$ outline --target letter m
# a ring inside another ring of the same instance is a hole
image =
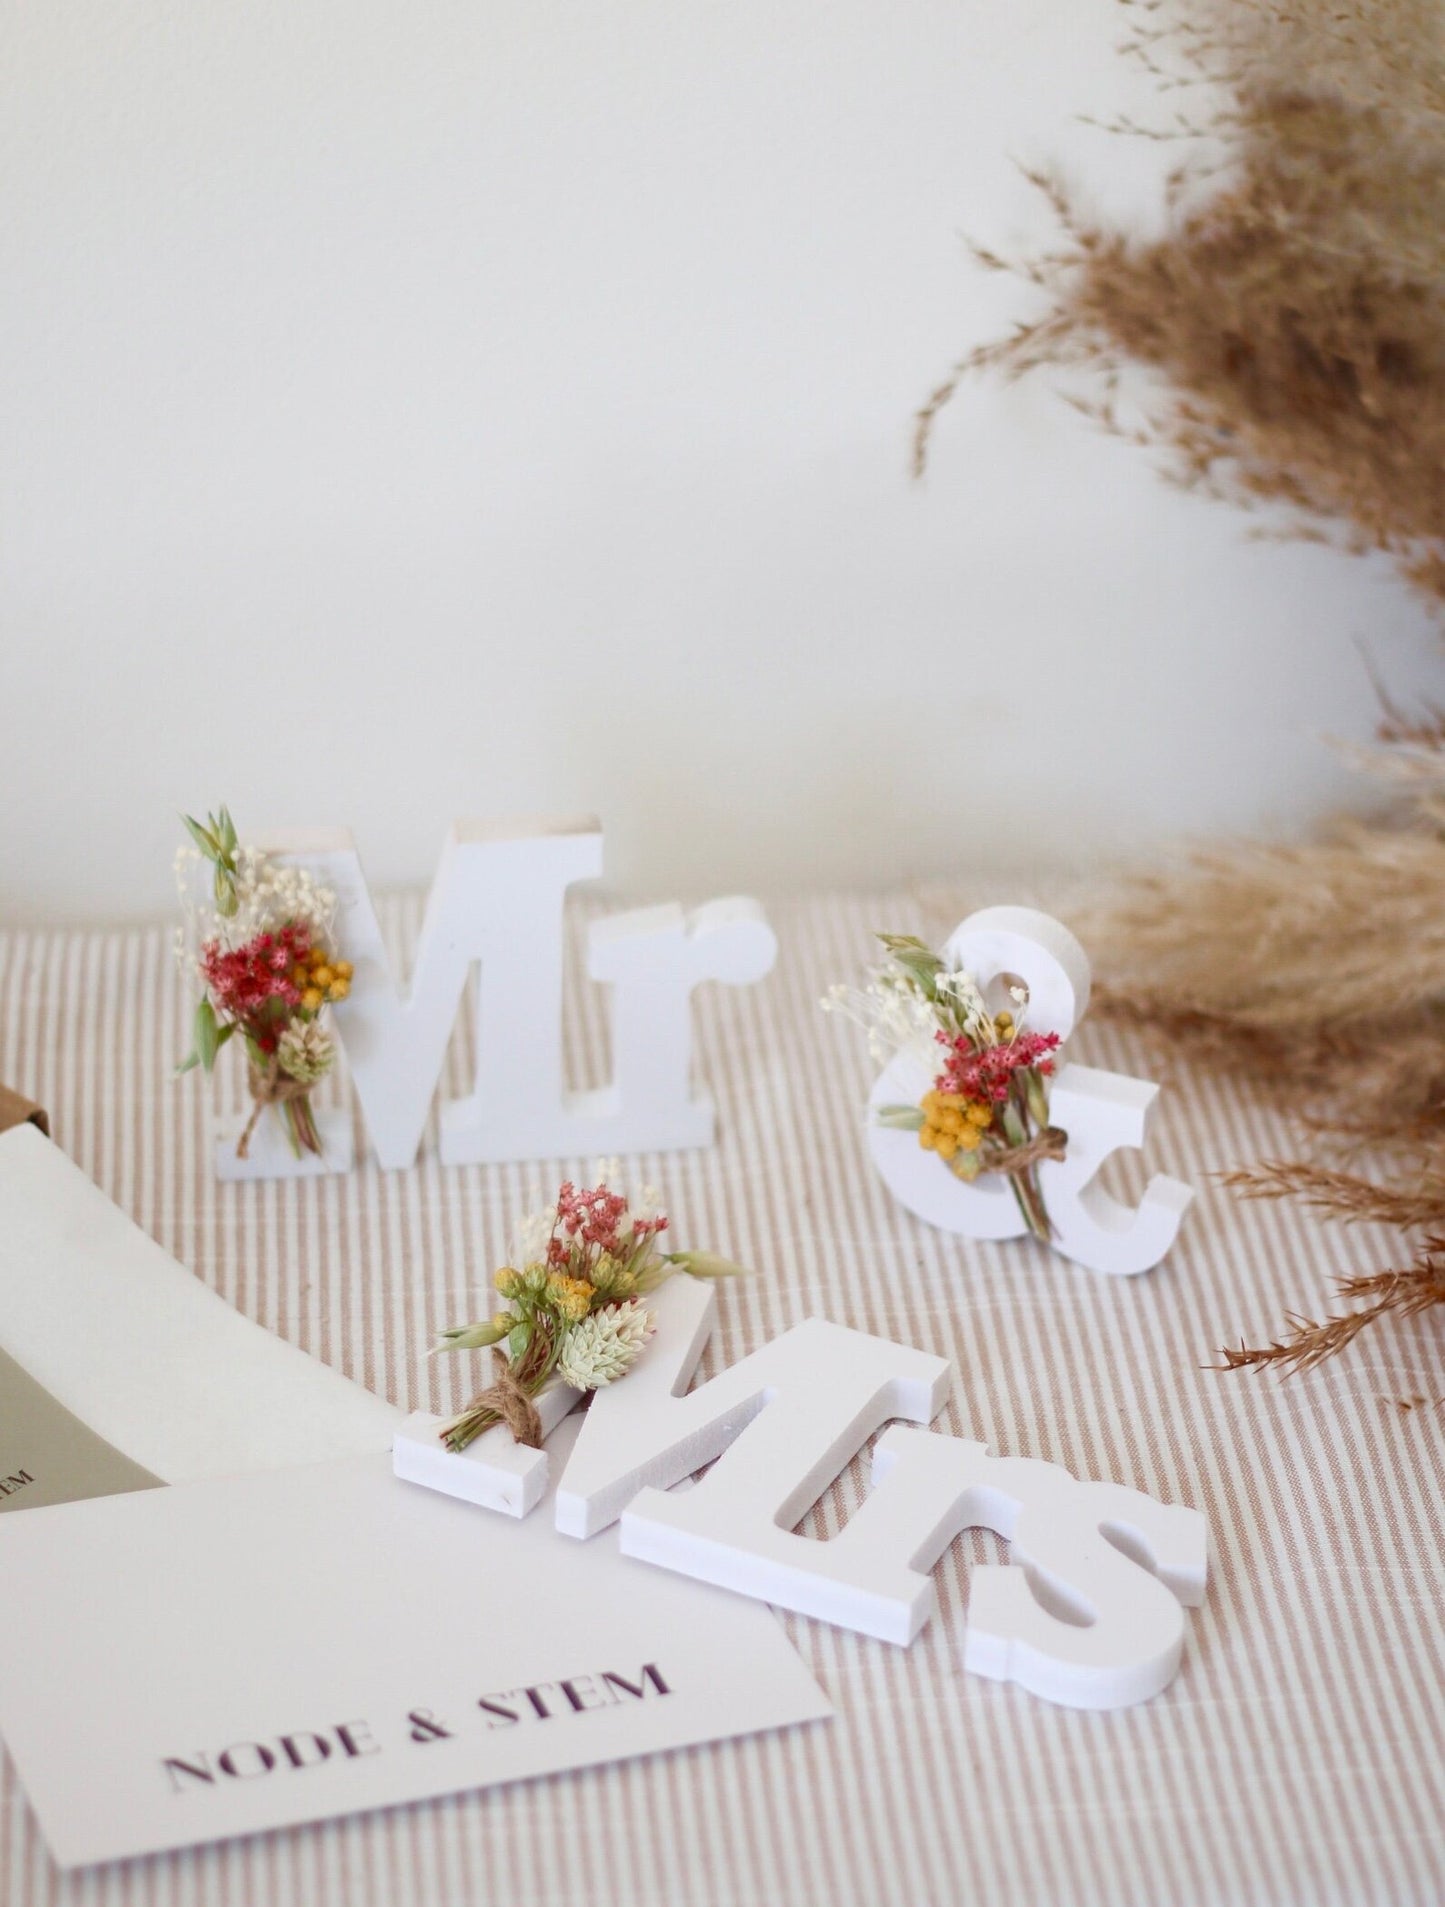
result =
[[[808,1320],[685,1396],[712,1324],[716,1298],[710,1285],[678,1275],[651,1298],[660,1329],[626,1382],[595,1393],[555,1498],[557,1529],[585,1539],[620,1519],[622,1552],[810,1615],[890,1637],[897,1627],[898,1562],[876,1517],[867,1543],[850,1542],[848,1529],[827,1543],[792,1534],[796,1524],[874,1432],[892,1418],[926,1424],[943,1404],[950,1375],[948,1360],[819,1320]],[[713,1470],[694,1489],[668,1494],[671,1487],[716,1460]]]
[[[591,818],[570,822],[500,825],[461,823],[451,830],[430,892],[409,985],[399,985],[352,838],[345,830],[290,830],[256,837],[256,845],[277,861],[306,868],[335,892],[337,948],[356,968],[350,998],[336,1012],[337,1027],[378,1160],[386,1167],[407,1168],[416,1156],[469,975],[478,963],[477,1085],[472,1096],[443,1108],[441,1148],[443,1159],[538,1157],[586,1148],[542,1141],[557,1124],[562,1097],[561,1020],[564,900],[570,884],[601,874],[602,851],[599,827]],[[514,1121],[507,1133],[473,1130],[494,1102],[496,1121]]]
[[[614,1672],[603,1672],[600,1679],[613,1691],[623,1691],[627,1696],[640,1700],[644,1699],[649,1684],[661,1695],[671,1694],[671,1690],[654,1664],[647,1664],[642,1668],[636,1684]]]

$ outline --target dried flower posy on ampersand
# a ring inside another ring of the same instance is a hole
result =
[[[1022,1023],[1028,993],[1021,985],[1009,988],[1013,1008],[991,1014],[974,979],[964,970],[950,970],[943,959],[917,937],[879,934],[886,956],[862,990],[838,985],[821,1002],[825,1010],[838,1011],[867,1028],[873,1057],[882,1063],[901,1051],[913,1052],[934,1078],[918,1105],[886,1105],[877,1110],[880,1123],[918,1133],[919,1142],[959,1178],[970,1182],[989,1172],[1005,1174],[1030,1232],[1047,1241],[1053,1234],[1039,1184],[1038,1166],[1045,1158],[1062,1158],[1067,1136],[1050,1124],[1046,1081],[1052,1074],[1059,1035],[1026,1031]]]
[[[335,896],[303,869],[279,865],[258,850],[240,845],[230,813],[224,806],[204,823],[182,817],[194,845],[178,849],[175,872],[187,923],[176,939],[182,971],[200,982],[202,995],[195,1009],[192,1052],[177,1070],[183,1073],[198,1065],[210,1074],[219,1051],[238,1033],[245,1043],[254,1110],[237,1144],[237,1155],[245,1159],[256,1124],[267,1106],[275,1107],[295,1156],[323,1150],[310,1102],[310,1090],[335,1064],[335,1041],[320,1019],[325,1007],[348,996],[353,968],[334,951]],[[197,894],[198,879],[208,867],[205,901]]]
[[[492,1348],[494,1381],[461,1412],[441,1427],[441,1441],[458,1453],[489,1427],[506,1421],[518,1442],[539,1447],[542,1433],[533,1399],[554,1374],[577,1391],[596,1391],[627,1374],[656,1325],[643,1300],[678,1269],[703,1278],[731,1275],[743,1268],[708,1252],[663,1252],[658,1241],[670,1223],[649,1191],[632,1207],[624,1195],[608,1189],[605,1171],[594,1188],[578,1191],[570,1181],[562,1184],[555,1205],[523,1220],[518,1228],[515,1263],[499,1269],[493,1282],[507,1305],[486,1322],[447,1330],[436,1347],[440,1352]]]

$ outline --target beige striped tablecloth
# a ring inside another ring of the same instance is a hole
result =
[[[971,1560],[998,1553],[992,1539],[965,1536],[939,1567],[940,1615],[907,1651],[788,1616],[786,1630],[837,1706],[836,1722],[66,1877],[53,1869],[8,1761],[0,1757],[0,1887],[13,1907],[204,1902],[226,1907],[496,1903],[742,1904],[1425,1902],[1445,1898],[1445,1573],[1441,1553],[1445,1409],[1400,1410],[1398,1398],[1445,1396],[1445,1337],[1431,1320],[1378,1330],[1317,1374],[1283,1383],[1201,1370],[1212,1346],[1272,1332],[1288,1308],[1325,1305],[1331,1276],[1389,1263],[1387,1234],[1323,1225],[1291,1206],[1241,1205],[1208,1181],[1211,1170],[1285,1146],[1282,1119],[1230,1084],[1171,1066],[1150,1163],[1200,1188],[1191,1223],[1165,1267],[1137,1279],[1105,1280],[1026,1242],[991,1247],[930,1232],[894,1205],[866,1163],[860,1109],[872,1072],[860,1038],[815,1008],[826,983],[861,970],[875,926],[947,931],[914,902],[843,898],[775,908],[783,949],[775,975],[756,989],[707,988],[696,1003],[700,1069],[720,1104],[717,1148],[635,1162],[666,1193],[679,1243],[713,1246],[755,1266],[757,1275],[726,1290],[710,1370],[814,1313],[950,1355],[960,1375],[943,1427],[1203,1509],[1211,1526],[1212,1582],[1175,1685],[1148,1705],[1115,1714],[1076,1714],[962,1672],[959,1639]],[[217,1185],[207,1168],[207,1084],[171,1079],[189,1016],[165,927],[143,931],[0,935],[0,1075],[51,1108],[56,1139],[140,1225],[245,1313],[408,1408],[458,1403],[466,1374],[422,1355],[436,1330],[477,1310],[518,1209],[557,1167],[441,1168],[429,1146],[418,1167],[301,1184]],[[567,1005],[575,1083],[605,1077],[603,1000],[580,984]],[[1070,1049],[1087,1062],[1148,1074],[1150,1058],[1130,1037],[1087,1022]],[[866,1469],[857,1461],[802,1526],[831,1535],[859,1502]],[[399,955],[415,933],[420,905],[400,900],[386,918]],[[453,1092],[467,1079],[465,1024],[449,1059]]]

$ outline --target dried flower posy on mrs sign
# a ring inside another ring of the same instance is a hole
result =
[[[487,1321],[445,1331],[437,1351],[492,1350],[492,1381],[465,1409],[440,1427],[441,1441],[458,1453],[489,1427],[506,1422],[517,1442],[539,1448],[542,1429],[533,1400],[553,1375],[575,1390],[588,1393],[617,1381],[630,1370],[655,1326],[644,1299],[678,1270],[703,1278],[735,1275],[742,1267],[706,1251],[662,1251],[659,1241],[670,1223],[650,1188],[633,1201],[609,1188],[605,1166],[595,1187],[582,1190],[564,1181],[554,1205],[523,1219],[518,1226],[513,1263],[498,1270],[493,1281],[506,1306]]]

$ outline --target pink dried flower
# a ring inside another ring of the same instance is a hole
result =
[[[605,1184],[579,1193],[570,1181],[560,1187],[557,1205],[558,1227],[572,1238],[580,1237],[583,1243],[611,1253],[622,1249],[617,1227],[626,1209],[626,1197],[609,1192]]]
[[[1020,1032],[1007,1041],[976,1049],[964,1035],[951,1037],[940,1031],[936,1037],[949,1051],[942,1070],[935,1078],[935,1088],[973,1100],[1002,1104],[1008,1099],[1012,1079],[1017,1072],[1033,1069],[1045,1077],[1051,1075],[1055,1067],[1051,1056],[1061,1043],[1058,1033]]]

